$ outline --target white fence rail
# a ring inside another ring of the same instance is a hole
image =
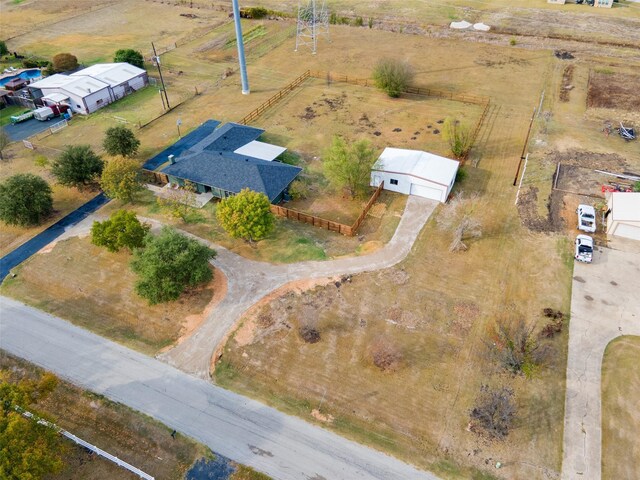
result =
[[[37,423],[44,425],[55,430],[59,433],[77,444],[82,446],[95,453],[111,461],[121,467],[126,469],[142,478],[146,480],[155,480],[155,478],[139,469],[99,448],[49,422],[35,416],[30,412],[18,409],[22,415],[30,419],[37,420]]]

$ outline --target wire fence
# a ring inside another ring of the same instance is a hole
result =
[[[143,479],[148,480],[155,480],[155,478],[136,467],[128,463],[90,443],[63,429],[52,423],[38,417],[30,412],[15,407],[24,417],[35,421],[39,424],[52,429],[77,444],[100,456],[133,473]]]

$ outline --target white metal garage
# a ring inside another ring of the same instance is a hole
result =
[[[414,195],[432,199],[445,203],[453,186],[458,168],[459,162],[422,151],[392,148],[386,148],[373,166],[371,174],[371,185],[377,187],[384,180],[384,189],[400,193]]]
[[[636,240],[640,240],[640,193],[622,192],[613,192],[608,197],[607,228],[607,234],[623,237]]]

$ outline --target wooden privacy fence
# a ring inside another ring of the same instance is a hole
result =
[[[405,88],[404,93],[417,95],[428,96],[481,105],[484,105],[489,102],[489,97],[480,96],[469,94],[462,94],[450,91],[431,89],[432,88],[410,87]],[[314,78],[325,79],[329,82],[340,82],[369,87],[374,87],[375,83],[372,79],[351,77],[330,72],[310,71],[310,76]]]
[[[351,225],[344,224],[325,219],[277,205],[271,205],[270,208],[272,213],[278,216],[299,221],[305,223],[331,231],[337,232],[347,236],[354,236],[362,223],[368,212],[380,195],[384,185],[383,181],[377,188],[354,223]]]
[[[279,101],[298,86],[310,76],[310,71],[308,70],[302,74],[258,107],[243,118],[239,123],[245,125],[254,120],[264,113],[269,108]]]

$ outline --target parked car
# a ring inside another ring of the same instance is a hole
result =
[[[593,247],[594,243],[592,237],[585,235],[580,235],[576,236],[575,245],[575,259],[580,262],[591,263],[593,258]]]
[[[596,225],[595,210],[593,206],[581,204],[577,208],[576,212],[578,216],[578,230],[587,232],[592,233],[596,231]]]

